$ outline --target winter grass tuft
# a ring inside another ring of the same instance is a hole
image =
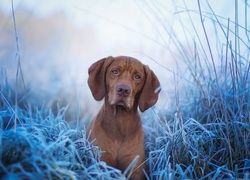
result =
[[[148,156],[149,172],[151,179],[169,178],[186,179],[237,179],[239,178],[248,179],[250,170],[250,124],[249,115],[250,103],[249,99],[250,95],[250,88],[249,73],[250,65],[248,27],[241,26],[238,22],[237,5],[235,8],[236,16],[234,22],[229,19],[217,16],[207,1],[206,2],[211,12],[203,12],[200,5],[200,1],[197,1],[198,11],[189,10],[186,5],[186,10],[182,11],[190,17],[190,21],[193,26],[193,31],[197,33],[195,24],[192,19],[190,13],[197,14],[200,18],[200,25],[203,32],[193,39],[193,47],[184,47],[178,39],[172,39],[182,58],[178,56],[177,63],[181,60],[187,65],[184,73],[179,70],[173,72],[175,79],[175,92],[171,102],[176,105],[171,107],[168,110],[164,109],[160,112],[155,111],[153,116],[148,119],[154,119],[156,126],[149,125],[156,131],[146,136],[153,136],[147,138],[146,146],[149,150]],[[211,38],[206,27],[211,20],[217,35],[222,32],[224,44],[219,44],[220,39],[216,36],[216,41],[217,53],[212,47],[214,42]],[[165,28],[167,34],[171,32],[171,36],[178,37],[172,31]],[[187,52],[187,49],[193,50],[193,53]],[[204,34],[205,41],[201,41]],[[243,35],[239,32],[248,32]],[[233,23],[234,29],[230,28]],[[163,25],[170,27],[167,23]]]
[[[22,179],[37,179],[38,177],[41,179],[97,179],[101,178],[108,179],[114,179],[125,178],[120,171],[111,167],[100,161],[101,151],[98,147],[92,146],[87,137],[84,130],[75,130],[70,128],[67,122],[63,119],[65,111],[63,108],[58,115],[54,116],[50,111],[40,110],[34,110],[30,115],[29,111],[22,111],[19,107],[19,114],[17,114],[22,123],[17,124],[15,130],[14,126],[6,128],[2,126],[0,136],[1,141],[0,142],[0,175],[1,179],[17,178]],[[6,118],[13,116],[13,111],[8,111],[6,107],[1,107],[0,116],[2,118]]]

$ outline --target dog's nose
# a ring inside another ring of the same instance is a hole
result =
[[[129,95],[131,91],[131,89],[128,85],[122,84],[120,84],[116,86],[116,89],[119,95],[123,97],[125,97]]]

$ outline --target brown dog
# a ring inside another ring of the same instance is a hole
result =
[[[150,70],[148,66],[144,65],[139,61],[131,57],[122,56],[118,57],[110,57],[102,59],[93,64],[89,69],[89,75],[88,84],[94,98],[98,101],[102,100],[104,97],[104,104],[95,118],[87,129],[87,133],[90,133],[90,140],[94,140],[94,144],[100,146],[103,152],[101,160],[106,162],[109,165],[124,171],[137,155],[139,155],[139,159],[137,163],[135,173],[134,171],[130,179],[144,179],[144,174],[142,170],[144,169],[144,160],[145,156],[144,149],[144,135],[140,118],[138,111],[138,106],[142,112],[152,106],[157,102],[160,89],[160,84],[155,74]]]

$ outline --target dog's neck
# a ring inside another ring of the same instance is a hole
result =
[[[104,104],[101,109],[98,115],[101,122],[99,122],[101,126],[106,132],[108,134],[113,138],[119,137],[120,139],[122,136],[122,139],[131,137],[132,136],[141,128],[141,122],[139,114],[137,108],[138,110],[138,105],[129,110],[121,106],[110,106],[108,102],[105,100]]]

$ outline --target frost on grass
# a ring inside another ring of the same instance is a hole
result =
[[[123,177],[120,171],[113,168],[109,167],[104,163],[99,161],[101,152],[99,148],[91,145],[88,141],[84,130],[79,130],[71,129],[63,119],[63,111],[55,117],[51,112],[45,112],[45,110],[35,110],[31,115],[26,111],[19,109],[19,119],[21,116],[20,122],[25,122],[23,123],[11,124],[14,126],[3,127],[3,123],[0,133],[0,175],[1,179],[37,179],[38,177],[41,179],[97,179],[101,178],[108,179],[115,179]],[[8,117],[13,117],[13,112],[8,111],[6,107],[1,107],[0,116],[2,119]],[[10,106],[9,109],[13,109]]]

